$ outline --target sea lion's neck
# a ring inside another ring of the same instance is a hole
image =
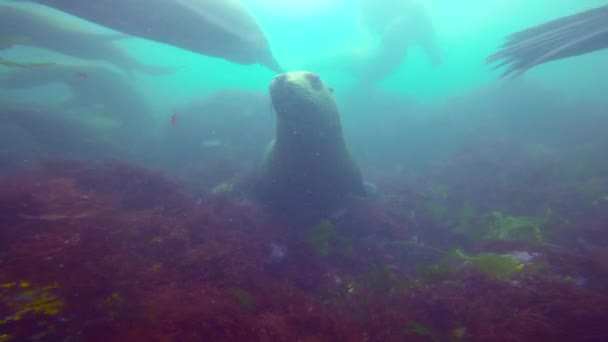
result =
[[[278,125],[277,134],[275,140],[275,153],[281,156],[282,160],[292,160],[296,154],[299,159],[308,160],[309,157],[316,156],[322,156],[322,160],[329,159],[335,159],[347,152],[346,145],[343,138],[341,130],[337,132],[325,131],[322,130],[316,131],[304,129],[295,130],[289,129],[283,129]]]
[[[280,115],[277,117],[276,130],[276,140],[289,144],[304,141],[308,143],[323,145],[332,145],[343,140],[343,136],[341,124],[338,114],[334,115],[320,114],[321,115],[314,114],[294,115],[291,112],[290,115]]]

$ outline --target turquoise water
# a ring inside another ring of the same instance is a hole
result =
[[[499,0],[493,1],[467,0],[461,1],[429,0],[428,5],[431,10],[444,63],[440,68],[433,68],[421,50],[415,47],[408,52],[408,57],[396,73],[379,83],[381,88],[392,90],[421,102],[433,103],[496,81],[499,72],[493,71],[484,63],[484,59],[495,50],[509,33],[555,18],[608,3],[608,1],[563,1],[538,0],[533,3],[523,0]],[[365,46],[366,35],[359,25],[356,2],[343,0],[288,1],[274,0],[246,0],[245,3],[258,20],[270,43],[275,55],[285,70],[300,70],[302,65],[329,52]],[[166,117],[184,100],[225,88],[240,88],[265,91],[274,73],[258,65],[243,66],[222,59],[208,57],[142,39],[129,39],[121,42],[133,56],[146,63],[181,67],[176,73],[165,77],[138,76],[138,86],[154,106],[154,116]],[[548,87],[567,92],[568,96],[600,96],[608,92],[608,70],[602,62],[608,57],[608,51],[602,51],[574,58],[542,65],[530,71],[529,76]],[[341,75],[328,74],[321,76],[337,90],[349,87],[351,80]],[[15,56],[55,56],[45,51],[32,52],[26,48],[5,53],[6,59]]]
[[[500,45],[504,36],[514,31],[558,17],[607,3],[607,1],[563,1],[541,0],[533,2],[522,0],[502,0],[492,1],[468,0],[455,2],[437,0],[429,1],[438,34],[438,39],[444,58],[443,66],[436,69],[430,66],[426,58],[419,49],[413,48],[407,59],[396,73],[381,83],[381,87],[394,90],[424,102],[436,101],[495,81],[499,73],[484,65],[484,59]],[[355,46],[364,42],[365,37],[357,22],[357,9],[353,1],[333,0],[308,2],[269,0],[249,0],[245,2],[258,20],[261,27],[265,31],[275,54],[285,69],[290,70],[298,69],[306,62],[327,52]],[[262,67],[236,65],[220,59],[203,57],[195,54],[141,40],[135,40],[128,43],[130,50],[137,56],[148,62],[168,65],[183,64],[184,68],[171,77],[145,79],[140,84],[152,98],[158,99],[157,94],[167,94],[167,90],[180,89],[176,97],[194,95],[226,87],[238,87],[265,91],[268,83],[275,74]],[[601,95],[608,91],[608,71],[602,61],[608,58],[608,50],[544,65],[530,71],[529,76],[550,87],[565,91],[574,96]],[[348,85],[348,80],[337,76],[326,80],[338,89]]]

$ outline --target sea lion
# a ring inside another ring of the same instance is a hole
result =
[[[240,0],[114,0],[92,1],[56,0],[39,0],[38,2],[89,21],[126,34],[155,41],[213,57],[220,57],[239,64],[261,64],[276,72],[281,72],[281,68],[275,59],[265,36],[254,17]]]
[[[336,71],[352,75],[358,85],[371,86],[394,73],[401,66],[407,55],[408,50],[413,46],[419,46],[424,50],[433,66],[437,67],[441,65],[441,55],[437,44],[435,31],[431,15],[424,3],[418,0],[360,0],[360,25],[374,38],[372,43],[344,51],[337,51],[309,63],[305,67],[316,72]]]
[[[89,28],[90,24],[49,7],[33,3],[1,2],[0,7],[0,39],[3,43],[0,48],[8,48],[12,46],[31,46],[54,51],[77,58],[104,61],[108,62],[130,74],[134,71],[157,75],[174,72],[177,68],[171,67],[161,67],[145,64],[131,57],[125,49],[115,44],[115,40],[129,38],[126,34],[111,32],[103,32]]]
[[[276,135],[267,148],[260,172],[258,191],[261,198],[273,208],[292,213],[306,213],[318,218],[328,215],[334,210],[351,194],[365,194],[365,189],[359,168],[351,157],[344,140],[339,111],[330,87],[322,81],[318,75],[305,71],[297,71],[278,75],[269,86],[271,101],[276,114]]]
[[[90,159],[116,157],[122,157],[127,158],[125,144],[116,140],[112,133],[112,125],[106,125],[102,122],[86,117],[53,111],[42,103],[34,104],[29,99],[25,101],[16,101],[11,98],[0,98],[0,135],[2,139],[1,144],[6,152],[18,152],[14,157],[19,162],[36,160],[40,158],[67,158]],[[6,135],[10,132],[14,133]]]
[[[580,55],[603,49],[608,48],[608,4],[600,7],[557,19],[509,35],[500,50],[487,58],[486,63],[498,62],[495,68],[507,66],[500,78],[511,76],[517,77],[534,67],[541,64],[557,60]]]
[[[436,35],[431,14],[426,2],[422,0],[360,0],[360,21],[363,27],[369,31],[373,36],[379,37],[396,36],[401,37],[401,44],[406,46],[411,45],[415,45],[421,47],[427,55],[431,64],[435,66],[441,65],[442,60],[440,52],[437,46]]]
[[[109,118],[116,121],[123,129],[131,134],[134,129],[138,129],[150,113],[150,109],[145,98],[136,88],[129,78],[122,74],[102,65],[92,64],[77,64],[57,63],[45,66],[28,68],[0,68],[0,88],[13,90],[24,89],[56,84],[64,85],[70,90],[70,95],[55,108],[50,109],[57,112],[76,112]]]

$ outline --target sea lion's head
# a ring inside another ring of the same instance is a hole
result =
[[[333,94],[333,89],[326,84],[317,74],[306,71],[297,71],[278,75],[275,78],[270,84],[269,89],[272,104],[277,114],[277,122],[300,130],[304,130],[308,127],[315,129],[325,129],[333,127],[340,129],[340,120],[337,106]]]

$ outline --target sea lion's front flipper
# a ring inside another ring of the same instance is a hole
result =
[[[597,8],[569,16],[556,19],[509,35],[506,41],[499,50],[486,59],[486,63],[497,63],[493,68],[507,67],[500,77],[517,77],[535,66],[552,61],[580,55],[602,49],[608,48],[608,6],[602,6]]]

